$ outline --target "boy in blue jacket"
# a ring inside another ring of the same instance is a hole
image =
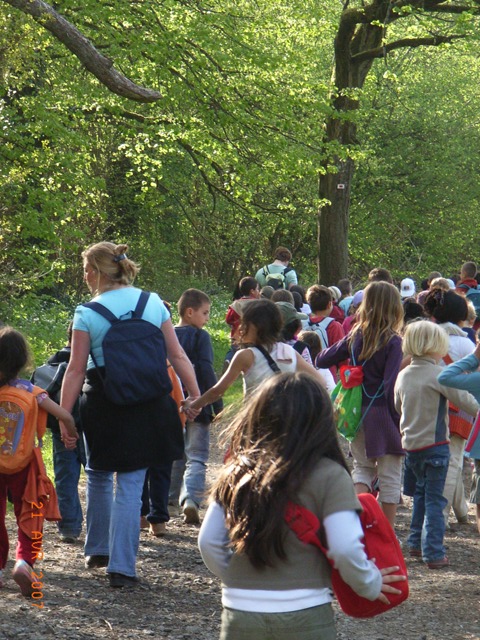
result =
[[[174,463],[171,492],[175,494],[175,485],[181,483],[179,501],[184,517],[185,524],[199,524],[199,508],[205,493],[206,473],[209,450],[210,424],[215,416],[224,408],[220,399],[213,404],[205,406],[193,422],[187,422],[185,430],[185,462],[184,471],[178,462]],[[197,289],[187,289],[178,300],[178,310],[180,321],[175,329],[179,341],[193,365],[201,395],[218,382],[213,366],[213,350],[209,333],[203,328],[209,320],[211,303],[207,294]]]

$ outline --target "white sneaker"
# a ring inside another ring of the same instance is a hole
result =
[[[15,565],[13,569],[12,574],[14,580],[18,585],[23,596],[27,597],[31,596],[34,590],[32,587],[33,580],[32,575],[33,569],[26,561],[22,560],[18,560]]]
[[[183,508],[184,522],[187,524],[199,524],[200,522],[198,508],[195,502],[192,499],[188,498],[183,502]]]

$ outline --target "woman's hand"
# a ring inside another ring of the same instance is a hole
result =
[[[389,584],[402,581],[404,581],[408,578],[404,575],[394,573],[400,570],[400,566],[393,566],[386,568],[380,570],[382,577],[382,585],[381,592],[378,598],[381,602],[388,605],[390,603],[385,593],[390,593],[398,595],[402,592]],[[375,561],[373,558],[372,560],[374,563]]]
[[[75,425],[73,417],[71,423],[68,423],[63,421],[59,421],[61,435],[61,439],[66,449],[71,450],[75,449],[79,436],[76,430]]]
[[[189,396],[189,397],[181,402],[181,410],[186,416],[188,421],[194,421],[199,414],[202,409],[196,409],[191,406],[198,397]]]

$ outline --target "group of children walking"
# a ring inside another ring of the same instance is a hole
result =
[[[288,637],[326,640],[334,638],[329,570],[325,559],[312,547],[301,543],[283,521],[286,502],[291,499],[310,508],[323,524],[328,550],[343,578],[356,592],[372,600],[388,601],[388,593],[396,593],[395,583],[405,579],[394,566],[381,571],[364,555],[356,494],[378,490],[378,499],[392,527],[401,498],[403,475],[412,481],[413,509],[406,547],[411,556],[421,558],[430,570],[449,566],[443,541],[449,505],[453,504],[465,442],[453,446],[448,424],[449,411],[475,417],[480,407],[480,346],[465,354],[460,324],[466,317],[466,302],[460,294],[432,289],[424,301],[430,317],[405,324],[405,310],[399,290],[377,269],[375,275],[359,296],[335,287],[311,286],[305,296],[294,280],[276,290],[269,284],[262,289],[252,276],[241,280],[238,301],[229,307],[226,318],[231,328],[232,346],[223,375],[216,381],[210,337],[204,328],[209,319],[211,302],[206,293],[190,288],[179,298],[177,336],[194,367],[201,396],[182,400],[183,410],[198,417],[185,423],[185,458],[166,471],[159,490],[152,488],[145,515],[154,535],[163,535],[168,517],[168,495],[176,497],[187,524],[198,524],[205,495],[210,423],[223,409],[221,397],[241,374],[243,381],[245,404],[230,424],[226,441],[228,456],[211,492],[212,498],[200,531],[199,546],[206,565],[222,580],[222,639]],[[0,329],[0,410],[3,424],[0,430],[0,454],[15,446],[18,430],[12,429],[1,401],[1,390],[7,386],[20,387],[77,435],[73,418],[53,401],[17,376],[29,361],[25,339],[11,328]],[[338,442],[329,394],[340,366],[349,361],[362,366],[362,420],[350,447],[353,464],[351,476]],[[4,569],[9,551],[5,525],[6,490],[10,491],[18,520],[31,459],[13,474],[0,465],[0,569]],[[24,595],[31,594],[31,547],[20,529],[14,577]],[[350,327],[332,318],[333,309],[338,306],[338,316],[353,305]],[[445,496],[446,477],[453,465],[451,496]],[[340,307],[342,295],[351,304]]]

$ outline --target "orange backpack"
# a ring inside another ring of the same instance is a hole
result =
[[[24,469],[32,460],[36,436],[39,441],[46,432],[47,411],[41,409],[37,401],[37,396],[41,393],[45,393],[43,389],[33,386],[32,392],[5,384],[0,389],[0,474],[14,474]]]

